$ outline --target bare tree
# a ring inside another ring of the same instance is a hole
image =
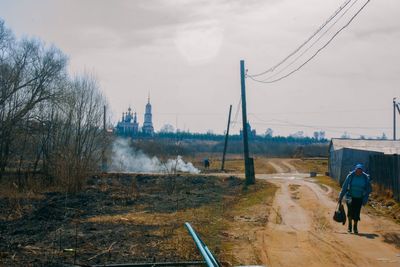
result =
[[[63,53],[54,47],[48,47],[38,40],[32,39],[15,40],[11,32],[4,26],[4,22],[0,20],[0,169],[0,179],[8,169],[18,172],[18,184],[21,189],[26,182],[21,176],[22,172],[34,174],[40,171],[43,177],[49,177],[48,182],[58,181],[69,191],[76,191],[81,187],[83,179],[88,173],[99,170],[102,152],[107,143],[102,127],[103,106],[107,103],[100,91],[95,78],[87,74],[76,77],[72,80],[66,73],[66,66],[67,60]]]
[[[106,102],[104,98],[101,94],[97,83],[95,79],[88,75],[83,75],[70,82],[65,89],[63,100],[61,104],[54,104],[42,142],[43,146],[44,161],[46,172],[59,179],[66,185],[69,191],[75,191],[80,189],[83,179],[88,173],[99,170],[101,159],[101,152],[106,144],[106,140],[102,128],[103,107]]]
[[[31,120],[35,115],[33,112],[38,105],[43,102],[50,101],[59,94],[57,83],[65,77],[66,58],[60,51],[54,47],[47,47],[38,40],[30,39],[32,40],[25,39],[18,42],[11,38],[2,21],[0,24],[0,47],[1,51],[0,68],[0,87],[1,91],[0,96],[0,178],[1,178],[9,161],[12,145],[17,135],[17,130],[26,125],[26,121]]]

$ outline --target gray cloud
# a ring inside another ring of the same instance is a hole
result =
[[[390,37],[390,38],[400,35],[400,25],[395,25],[391,26],[386,26],[384,27],[380,26],[372,28],[366,29],[360,29],[354,32],[355,38],[369,39],[372,38],[376,37],[377,38],[381,38]]]
[[[332,14],[344,0],[304,0],[300,1],[266,0],[148,0],[139,1],[71,0],[55,1],[51,0],[21,1],[1,0],[0,5],[0,15],[17,34],[36,35],[47,42],[53,42],[70,56],[73,71],[84,67],[95,70],[117,116],[129,105],[133,105],[141,113],[150,89],[155,115],[155,124],[157,129],[165,123],[178,123],[178,127],[203,132],[211,128],[216,132],[223,132],[226,122],[226,112],[229,104],[237,105],[240,93],[238,71],[239,59],[245,59],[247,68],[253,72],[262,71],[277,63],[295,48]],[[399,37],[400,21],[397,14],[400,9],[400,1],[396,0],[372,1],[348,29],[344,32],[314,60],[299,72],[279,83],[267,85],[247,81],[249,111],[264,119],[275,119],[267,115],[279,113],[279,119],[311,125],[351,125],[356,117],[366,117],[362,112],[340,116],[319,114],[318,110],[322,107],[327,110],[348,110],[356,98],[360,107],[364,109],[384,109],[394,96],[399,96],[400,70]],[[361,123],[368,125],[391,125],[391,118],[382,112],[377,112]],[[310,131],[315,130],[272,126],[278,134],[286,134],[301,130]],[[259,133],[263,132],[268,126],[251,117]],[[185,53],[188,58],[207,58],[200,53],[210,56],[205,60],[199,60],[194,64],[185,58]],[[313,116],[306,115],[296,116],[299,111],[314,111]],[[364,133],[381,135],[381,128]],[[218,116],[190,116],[194,114],[221,114]]]

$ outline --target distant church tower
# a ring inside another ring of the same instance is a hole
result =
[[[148,103],[146,104],[144,117],[144,121],[142,129],[143,133],[146,135],[152,136],[154,134],[154,130],[152,122],[152,116],[150,100],[150,95],[148,98]]]
[[[137,121],[137,115],[135,111],[134,115],[133,124],[133,136],[137,136],[139,133],[139,125]]]

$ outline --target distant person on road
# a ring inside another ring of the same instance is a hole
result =
[[[360,221],[360,215],[361,207],[366,205],[368,201],[369,196],[372,190],[371,184],[370,180],[369,175],[364,172],[364,166],[361,164],[357,164],[354,169],[346,178],[343,184],[342,189],[339,195],[339,202],[342,202],[343,197],[345,197],[346,202],[348,210],[347,216],[348,216],[348,233],[354,232],[354,234],[358,234],[358,221]]]
[[[210,165],[210,162],[208,158],[204,159],[204,167],[205,169],[209,169]]]

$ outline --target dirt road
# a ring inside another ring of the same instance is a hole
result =
[[[398,241],[400,230],[400,226],[386,219],[363,213],[359,227],[360,235],[348,234],[346,226],[336,223],[332,219],[336,204],[332,197],[334,193],[330,188],[316,184],[305,174],[297,173],[294,167],[286,161],[280,164],[272,163],[277,166],[277,174],[267,175],[257,175],[257,179],[266,179],[280,187],[276,195],[273,205],[273,211],[265,229],[256,233],[260,246],[261,259],[266,266],[353,266],[400,266],[400,247],[398,247]],[[278,173],[286,170],[286,173]]]

